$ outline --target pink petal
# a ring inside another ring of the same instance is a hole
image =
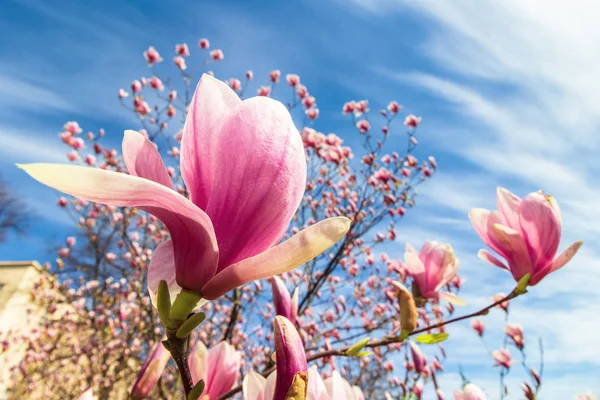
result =
[[[355,385],[353,388],[354,396],[355,400],[364,400],[366,399],[364,394],[361,389],[361,388]]]
[[[220,127],[228,114],[235,108],[240,105],[241,101],[235,92],[224,83],[208,75],[204,74],[198,84],[190,106],[188,115],[184,126],[181,147],[180,163],[182,176],[189,191],[191,200],[202,209],[206,210],[213,182],[218,176],[213,169],[221,162],[216,154],[219,140],[218,136]]]
[[[268,400],[263,396],[266,383],[266,380],[263,376],[251,369],[248,373],[243,380],[243,400]]]
[[[304,148],[299,134],[286,107],[281,103],[266,97],[255,97],[245,101],[228,115],[212,144],[215,161],[211,168],[214,172],[208,205],[206,211],[214,225],[220,251],[219,271],[234,263],[261,253],[279,242],[285,232],[301,201],[305,188],[307,171]]]
[[[176,192],[150,180],[129,175],[99,169],[57,164],[29,164],[18,166],[41,183],[78,198],[114,206],[135,207],[154,215],[167,226],[173,242],[175,262],[177,269],[176,281],[180,287],[198,290],[214,275],[218,261],[218,250],[211,222],[207,215],[187,199]]]
[[[216,399],[230,390],[237,381],[239,377],[239,372],[241,364],[241,354],[234,349],[229,343],[222,341],[209,350],[208,359],[208,372],[206,380],[206,388],[204,394],[211,399]]]
[[[151,142],[138,132],[131,130],[126,130],[125,133],[122,146],[123,152],[123,158],[128,171],[132,175],[148,179],[161,184],[173,190],[173,184],[161,157],[153,143]]]
[[[273,399],[275,391],[276,380],[277,376],[277,371],[274,371],[268,376],[266,381],[264,393],[263,400],[269,400]]]
[[[435,241],[426,241],[419,254],[419,257],[425,268],[425,274],[426,288],[421,288],[422,292],[428,292],[434,290],[441,283],[445,270],[449,249],[448,251],[448,246]]]
[[[272,294],[272,298],[274,306],[276,311],[276,315],[280,315],[286,317],[293,325],[295,322],[295,318],[292,317],[293,312],[292,307],[292,300],[288,289],[284,282],[277,276],[271,277]]]
[[[159,283],[162,279],[166,281],[169,288],[171,302],[182,289],[176,284],[176,273],[174,253],[172,240],[168,240],[158,245],[158,246],[153,253],[148,268],[148,289],[152,303],[156,306],[156,295]]]
[[[506,189],[499,187],[497,189],[497,205],[499,210],[502,217],[502,224],[507,226],[513,229],[519,229],[519,207],[521,199]]]
[[[332,376],[326,379],[324,382],[326,388],[330,399],[345,399],[346,395],[344,383],[344,379],[340,375],[338,371],[333,371]]]
[[[319,373],[316,365],[312,365],[308,370],[308,387],[306,400],[329,400],[329,396],[326,389],[324,382]]]
[[[535,267],[534,273],[543,268],[553,260],[556,254],[560,240],[561,230],[561,222],[557,217],[557,215],[549,203],[544,196],[538,193],[531,193],[522,201],[519,210],[521,232],[522,230],[529,251],[530,257]]]
[[[529,283],[532,286],[536,285],[543,278],[547,275],[561,268],[572,259],[582,245],[584,241],[578,241],[572,244],[555,259],[548,267],[533,275]]]
[[[203,297],[210,300],[216,299],[229,291],[246,283],[271,276],[278,275],[291,270],[309,261],[329,248],[346,235],[350,227],[350,219],[343,217],[334,217],[319,222],[303,230],[286,241],[256,256],[247,259],[230,266],[220,272],[206,284],[202,291]]]
[[[488,251],[483,249],[478,252],[478,257],[484,261],[503,269],[509,271],[509,268],[501,261],[493,255]]]
[[[526,273],[531,273],[533,269],[525,241],[520,235],[520,233],[510,228],[500,224],[493,224],[492,228],[501,242],[503,247],[503,251],[507,260],[512,274],[515,280],[519,281]]]
[[[201,380],[201,379],[205,380],[205,384],[208,385],[207,378],[209,365],[208,360],[209,355],[208,350],[204,344],[198,339],[194,344],[189,355],[188,363],[193,383],[195,384]]]
[[[426,272],[425,267],[421,260],[420,261],[419,255],[416,250],[413,246],[407,243],[405,253],[405,263],[404,265],[408,273],[415,281],[417,285],[422,292],[426,290]]]
[[[493,250],[504,258],[506,258],[504,252],[503,245],[496,236],[496,232],[492,229],[492,225],[496,223],[501,223],[501,217],[499,212],[491,212],[484,209],[474,208],[469,211],[469,217],[476,231],[484,243],[489,246]]]
[[[465,306],[467,304],[455,294],[450,292],[439,292],[439,298],[453,304],[461,306]]]

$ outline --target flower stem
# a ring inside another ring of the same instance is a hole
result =
[[[177,365],[181,378],[183,384],[186,397],[186,399],[193,387],[193,383],[187,359],[188,351],[188,338],[179,339],[176,335],[177,330],[167,330],[167,337],[170,349],[169,350]]]

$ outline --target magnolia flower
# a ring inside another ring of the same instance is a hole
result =
[[[432,299],[443,299],[458,304],[465,304],[453,294],[448,292],[439,292],[439,290],[449,283],[457,274],[459,267],[459,261],[455,257],[451,246],[447,244],[441,244],[435,241],[426,241],[419,253],[409,244],[406,245],[405,259],[405,266],[409,275],[413,278],[413,288],[417,287],[420,297]]]
[[[521,199],[505,189],[497,187],[497,204],[499,211],[490,211],[483,209],[472,209],[469,213],[469,217],[477,233],[484,242],[507,262],[508,266],[486,250],[480,250],[478,255],[481,259],[510,272],[517,282],[527,274],[531,275],[529,285],[533,286],[540,282],[545,276],[561,268],[572,258],[582,245],[583,241],[578,241],[572,244],[560,255],[556,257],[561,234],[561,214],[558,205],[552,196],[544,195],[541,191],[532,193]]]
[[[492,352],[492,355],[496,362],[495,366],[500,366],[508,369],[509,368],[513,362],[509,350],[505,349],[500,349],[502,350],[496,350]]]
[[[156,147],[140,133],[126,130],[123,142],[123,157],[130,175],[94,168],[53,164],[30,164],[19,166],[37,180],[49,186],[79,198],[119,207],[136,207],[155,216],[167,226],[171,239],[160,244],[153,253],[148,270],[148,287],[153,303],[160,280],[166,280],[173,298],[183,288],[200,293],[204,299],[212,300],[245,283],[286,272],[310,260],[337,242],[349,230],[350,220],[344,217],[334,217],[312,225],[286,241],[277,245],[285,232],[302,198],[306,181],[306,163],[302,141],[285,106],[279,102],[265,97],[256,97],[242,101],[225,83],[204,74],[194,95],[183,131],[180,165],[183,178],[190,194],[189,200],[176,191]]]
[[[290,294],[284,282],[277,276],[275,276],[269,279],[272,286],[273,302],[275,306],[276,314],[283,316],[289,320],[292,324],[296,323],[298,308],[298,301],[299,293],[297,287],[291,297]]]
[[[517,348],[522,349],[524,345],[524,340],[523,329],[521,325],[517,324],[507,324],[505,327],[505,332],[507,336],[511,338]]]
[[[171,356],[171,354],[164,347],[160,341],[157,342],[145,361],[131,391],[130,396],[132,400],[140,400],[146,398],[150,393],[160,378]]]
[[[417,344],[411,341],[409,343],[412,358],[413,362],[416,372],[421,373],[425,370],[427,359]]]
[[[462,391],[456,389],[454,392],[454,400],[487,400],[487,396],[485,394],[480,388],[473,384],[469,384],[465,385]]]
[[[476,331],[479,336],[483,336],[485,328],[485,327],[482,321],[478,319],[476,319],[471,322],[471,324],[472,328]]]
[[[195,384],[201,380],[204,380],[205,388],[202,394],[203,398],[208,395],[208,399],[216,399],[230,390],[238,380],[241,363],[241,353],[237,351],[228,343],[224,341],[220,342],[209,350],[206,347],[201,341],[197,341],[193,347],[188,361],[193,382]]]

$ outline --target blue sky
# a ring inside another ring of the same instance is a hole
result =
[[[467,212],[471,207],[495,208],[495,187],[501,185],[522,196],[542,188],[556,197],[563,211],[563,248],[579,238],[586,242],[574,261],[514,302],[510,321],[523,324],[531,344],[541,335],[545,343],[545,381],[541,399],[564,400],[587,390],[600,394],[600,310],[600,247],[596,239],[600,230],[600,191],[598,153],[600,145],[600,82],[597,78],[600,4],[590,1],[569,2],[547,1],[464,1],[334,0],[289,2],[198,1],[82,2],[65,0],[60,2],[5,1],[0,14],[0,149],[0,173],[36,213],[32,234],[24,239],[14,238],[0,246],[0,259],[54,259],[52,250],[74,226],[55,208],[56,193],[37,184],[14,167],[14,162],[65,161],[65,149],[56,136],[66,120],[77,120],[86,131],[106,128],[111,142],[118,144],[123,130],[138,127],[135,120],[117,104],[116,92],[137,77],[149,74],[141,53],[150,45],[156,46],[168,62],[175,43],[187,42],[194,51],[198,38],[205,37],[225,52],[226,61],[213,68],[219,78],[241,77],[246,69],[253,69],[259,82],[272,69],[298,73],[318,102],[321,115],[315,127],[324,133],[335,132],[352,144],[355,130],[339,113],[344,100],[368,98],[375,109],[393,99],[424,119],[418,134],[421,156],[435,154],[440,166],[439,173],[422,188],[418,207],[400,226],[397,256],[403,253],[405,239],[418,246],[427,238],[451,243],[461,261],[462,276],[467,280],[462,295],[473,311],[493,294],[512,290],[511,277],[475,258],[482,244],[468,223]],[[497,398],[497,377],[484,350],[466,323],[449,328],[448,352],[452,360],[441,382],[446,394],[459,385],[458,358],[471,380],[485,388],[491,399]],[[517,366],[507,379],[514,391],[508,399],[521,399],[517,377],[524,376]],[[501,312],[493,312],[483,320],[492,331],[503,327]],[[500,347],[500,336],[490,335],[490,347]]]

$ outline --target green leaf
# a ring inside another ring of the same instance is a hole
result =
[[[436,333],[434,334],[424,334],[417,336],[414,340],[420,343],[425,344],[434,344],[442,342],[446,340],[449,336],[447,333]]]
[[[200,313],[194,314],[185,321],[179,328],[176,333],[176,337],[180,339],[186,338],[206,317],[205,313],[201,312]]]
[[[351,346],[346,352],[346,355],[351,356],[357,356],[361,351],[368,343],[369,342],[369,338],[368,337],[364,339]]]
[[[360,357],[364,357],[372,355],[373,353],[369,351],[364,351],[359,353],[355,356]]]
[[[203,380],[200,380],[194,387],[189,394],[187,398],[187,400],[195,400],[199,399],[203,392],[205,387],[205,384]]]
[[[165,326],[169,320],[170,315],[171,303],[169,290],[167,282],[164,279],[159,282],[157,293],[157,309],[159,317]]]

